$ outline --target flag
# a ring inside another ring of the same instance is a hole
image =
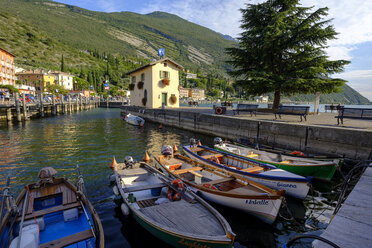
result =
[[[164,53],[165,54],[164,48],[159,48],[158,51],[158,56],[163,57],[164,57]]]

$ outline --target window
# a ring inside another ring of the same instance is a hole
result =
[[[136,82],[136,76],[133,76],[131,79],[132,84],[135,84]]]
[[[141,81],[144,82],[145,80],[145,73],[142,73],[141,76]]]
[[[148,99],[147,98],[147,90],[145,88],[144,93],[144,98]]]
[[[160,71],[160,79],[167,78],[169,79],[170,77],[170,72],[166,71]]]

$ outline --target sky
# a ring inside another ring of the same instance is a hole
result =
[[[340,59],[345,59],[351,61],[350,65],[346,66],[344,72],[332,76],[346,79],[348,84],[370,100],[372,100],[372,0],[299,0],[303,7],[309,7],[314,6],[313,10],[322,7],[329,7],[327,19],[332,19],[331,23],[339,34],[336,40],[329,41],[327,51],[329,58],[333,60]],[[236,38],[241,33],[240,22],[242,17],[240,9],[245,8],[247,3],[254,3],[263,2],[263,0],[184,0],[180,1],[176,0],[57,0],[60,2],[81,7],[90,10],[106,12],[114,12],[129,11],[144,14],[150,13],[154,11],[162,11],[174,14],[189,21],[206,27],[220,33],[229,35]]]

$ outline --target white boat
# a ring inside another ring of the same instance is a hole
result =
[[[312,177],[305,177],[294,174],[278,168],[272,165],[261,163],[254,160],[220,151],[205,146],[195,145],[183,146],[185,154],[198,163],[215,167],[246,178],[272,188],[272,189],[285,190],[287,194],[300,199],[304,199],[307,195],[309,190]]]
[[[243,211],[256,217],[270,224],[274,222],[278,214],[283,199],[284,191],[277,191],[260,184],[241,177],[235,177],[218,171],[213,168],[207,167],[200,167],[194,164],[192,160],[179,154],[172,155],[162,155],[155,159],[159,167],[166,175],[170,175],[175,178],[180,179],[186,184],[191,187],[193,191],[197,192],[205,199],[215,203]]]
[[[138,116],[133,115],[129,113],[130,114],[125,115],[124,118],[125,121],[130,124],[138,126],[143,126],[145,122],[146,121],[142,118]]]
[[[125,163],[115,165],[115,176],[116,186],[114,186],[114,193],[121,196],[124,202],[121,207],[123,214],[127,215],[131,213],[138,223],[155,236],[175,247],[216,247],[223,248],[232,247],[235,236],[230,226],[221,214],[206,202],[191,191],[184,187],[182,181],[175,182],[166,177],[159,171],[145,163],[135,163],[131,157],[126,157]]]

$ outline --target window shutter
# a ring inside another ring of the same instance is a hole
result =
[[[162,79],[162,71],[160,69],[160,79]]]
[[[169,80],[170,76],[170,72],[167,72],[167,77]]]

